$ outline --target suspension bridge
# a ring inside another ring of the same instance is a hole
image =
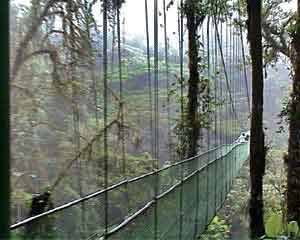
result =
[[[126,110],[126,98],[128,94],[124,88],[124,72],[128,70],[123,62],[136,50],[126,46],[124,34],[121,30],[121,7],[111,10],[104,0],[101,13],[103,17],[102,32],[102,72],[103,93],[102,97],[103,113],[95,112],[96,126],[102,116],[103,129],[81,150],[80,137],[75,141],[76,156],[69,161],[51,188],[51,193],[71,172],[78,175],[76,181],[80,197],[57,206],[45,209],[41,212],[34,214],[11,225],[11,233],[18,239],[126,239],[196,239],[206,228],[223,204],[239,171],[249,156],[249,141],[236,141],[241,131],[247,129],[247,120],[250,109],[250,103],[245,56],[244,39],[241,27],[238,23],[241,17],[239,1],[231,3],[238,6],[234,13],[217,14],[218,8],[205,19],[199,28],[200,54],[204,66],[200,77],[211,81],[206,90],[207,95],[215,104],[215,108],[209,112],[210,129],[202,129],[199,154],[187,159],[182,155],[176,156],[174,144],[184,145],[181,135],[177,136],[172,135],[173,118],[184,119],[184,99],[186,94],[185,53],[186,47],[184,13],[178,9],[178,32],[173,34],[178,44],[178,59],[173,60],[177,63],[177,78],[179,86],[176,90],[180,98],[179,107],[174,107],[169,93],[172,84],[176,86],[176,80],[172,82],[170,70],[171,60],[169,54],[171,38],[168,34],[167,27],[169,22],[167,12],[172,7],[163,0],[161,7],[157,0],[151,1],[144,0],[145,9],[146,61],[150,119],[147,125],[151,139],[150,149],[151,155],[148,166],[151,170],[137,176],[133,172],[131,164],[126,157],[126,125],[124,117]],[[108,54],[108,31],[109,26],[108,13],[113,11],[117,38],[113,27],[113,40],[112,49],[116,43],[118,68],[114,75],[119,82],[118,95],[113,91],[114,87],[109,83]],[[109,130],[112,125],[118,125],[121,150],[121,158],[116,162],[109,161],[115,146],[110,146],[111,141]],[[169,155],[168,159],[162,159],[160,153],[162,146],[160,116],[166,114],[168,128],[167,145]],[[117,99],[119,109],[117,115],[117,120],[111,120],[110,99]],[[92,159],[91,154],[96,159],[101,159],[100,165],[95,166],[95,163],[86,162],[86,176],[82,176],[83,159]],[[163,26],[164,59],[160,59],[160,44],[159,40],[160,26]],[[74,134],[79,132],[79,113],[74,112]],[[160,102],[163,93],[166,100],[166,110],[162,113]],[[151,46],[149,27],[150,19],[153,23],[153,45]],[[167,88],[166,94],[160,91],[162,74]],[[91,191],[88,182],[99,181],[98,188]],[[148,3],[154,3],[153,17],[149,16]],[[99,100],[95,91],[95,105],[99,106]],[[40,199],[40,205],[49,200]],[[99,176],[93,178],[87,174]],[[75,100],[73,105],[80,104]],[[199,109],[206,107],[200,104]],[[94,150],[101,148],[100,153]],[[158,9],[163,9],[161,15]]]
[[[24,232],[26,238],[36,237],[42,239],[52,238],[59,239],[81,238],[94,239],[193,239],[203,232],[225,200],[234,180],[243,164],[247,160],[249,153],[249,144],[245,142],[228,145],[224,145],[194,157],[160,169],[142,176],[121,182],[106,189],[91,194],[84,197],[25,220],[11,226],[11,230]],[[89,213],[89,218],[82,221],[78,213],[81,204]],[[65,224],[65,218],[81,229],[68,228]],[[104,217],[107,213],[107,223],[104,222]],[[105,199],[109,200],[109,204],[105,204]],[[115,211],[117,205],[119,210]]]

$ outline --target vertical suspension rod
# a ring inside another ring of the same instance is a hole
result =
[[[172,151],[171,146],[171,134],[170,115],[170,103],[169,90],[170,86],[169,81],[169,69],[168,50],[168,46],[167,27],[167,22],[166,5],[165,0],[163,0],[163,8],[164,26],[164,35],[165,53],[165,62],[166,74],[167,100],[167,110],[168,128],[168,143],[169,159],[170,162],[171,158],[172,155],[171,152]]]
[[[182,148],[185,144],[184,139],[184,105],[183,101],[184,95],[184,85],[183,64],[183,43],[184,39],[183,34],[183,0],[181,0],[180,3],[180,9],[179,14],[180,12],[179,31],[179,36],[180,46],[179,44],[180,52],[180,84],[181,114],[181,123],[182,127],[180,135],[180,143]],[[181,165],[180,170],[180,179],[181,183],[180,188],[180,194],[179,213],[179,240],[182,240],[183,217],[183,168]],[[181,149],[180,154],[180,159],[181,161],[184,157],[183,152]]]
[[[108,110],[107,103],[108,92],[107,89],[108,85],[107,80],[107,61],[108,57],[107,46],[107,12],[107,8],[108,0],[103,0],[103,54],[103,91],[104,107],[103,111],[104,119],[104,129],[103,133],[104,143],[104,184],[105,188],[108,188],[108,144],[107,117]],[[104,198],[105,204],[104,224],[105,230],[105,237],[108,231],[108,192],[105,192]]]
[[[154,198],[155,202],[154,225],[154,240],[158,239],[158,221],[157,223],[158,214],[157,210],[158,210],[157,200],[158,190],[158,179],[158,175],[157,171],[159,158],[159,121],[158,88],[158,0],[154,0],[154,90],[155,94],[153,95],[155,96],[154,103],[155,101],[154,107],[155,129],[155,137],[154,135],[155,141],[155,153],[154,170],[156,171],[155,178],[155,194]]]
[[[151,69],[150,52],[150,48],[149,29],[149,25],[148,6],[148,0],[145,0],[144,5],[145,3],[145,17],[146,33],[146,37],[147,65],[147,71],[148,91],[149,102],[150,122],[150,127],[151,141],[150,139],[151,145],[151,154],[153,158],[155,154],[154,147],[154,134],[153,130],[154,130],[153,122],[153,118],[152,99],[152,88]]]

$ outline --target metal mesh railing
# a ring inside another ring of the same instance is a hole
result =
[[[121,182],[107,189],[89,195],[85,197],[16,224],[11,227],[13,235],[21,239],[110,239],[186,239],[192,239],[203,231],[223,203],[234,179],[244,161],[249,157],[249,143],[243,143],[234,145],[225,145],[195,157],[163,168],[151,173],[129,180]],[[105,229],[105,211],[107,211],[108,229]],[[108,202],[105,202],[104,194],[107,194]],[[157,187],[157,193],[155,197],[155,187]]]

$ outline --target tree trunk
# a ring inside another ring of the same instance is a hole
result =
[[[196,14],[194,4],[192,0],[186,0],[186,15],[187,19],[188,39],[189,76],[188,85],[188,93],[187,114],[187,118],[188,124],[187,128],[188,134],[187,133],[188,144],[187,157],[194,157],[197,153],[198,145],[198,141],[200,134],[200,128],[197,117],[198,104],[199,82],[199,77],[198,66],[199,56],[198,52],[199,52],[197,41],[197,31],[198,25],[196,19]]]
[[[262,48],[261,17],[261,7],[262,3],[261,0],[248,0],[248,11],[249,19],[248,26],[251,56],[252,60],[252,105],[251,128],[250,153],[250,166],[251,188],[250,204],[249,208],[250,218],[250,229],[251,237],[259,237],[265,234],[263,218],[263,177],[265,170],[265,152],[264,143],[263,120],[263,90],[264,86],[263,77]]]
[[[294,71],[293,80],[293,87],[291,97],[289,117],[290,122],[289,129],[289,144],[288,148],[287,169],[287,211],[287,217],[288,221],[298,221],[300,224],[300,0],[298,0],[298,4],[297,21],[296,26],[298,26],[294,34],[292,42],[293,52],[292,62]]]

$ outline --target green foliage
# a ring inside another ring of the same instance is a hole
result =
[[[283,100],[283,106],[281,111],[279,115],[280,119],[281,119],[279,123],[280,125],[281,126],[283,122],[289,123],[292,120],[299,120],[300,118],[300,111],[297,111],[298,106],[300,101],[300,89],[299,87],[295,87],[289,97],[285,97]]]
[[[224,219],[230,228],[229,232],[232,228],[232,233],[236,234],[234,239],[248,239],[248,232],[249,227],[248,216],[249,185],[249,166],[245,165],[241,171],[239,177],[235,179],[234,185],[227,197],[226,201],[223,208],[218,213],[219,218]],[[286,177],[282,157],[283,151],[275,149],[271,149],[267,157],[266,173],[264,179],[264,208],[267,221],[271,215],[276,214],[274,215],[282,216],[281,211],[282,213],[284,206],[283,204],[284,198],[285,185]],[[205,233],[206,238],[201,239],[209,239],[207,233]],[[279,225],[283,226],[281,218]],[[284,234],[284,230],[282,227],[282,230],[280,234]],[[286,237],[279,239],[287,239]],[[267,239],[274,239],[272,238],[264,238]],[[224,239],[223,237],[218,239]],[[236,229],[238,229],[236,233]]]
[[[287,230],[288,236],[292,237],[293,238],[299,236],[299,227],[297,222],[296,221],[292,221],[290,222],[289,222],[287,226]]]
[[[217,216],[212,220],[212,221],[207,230],[205,234],[204,234],[198,239],[203,240],[213,240],[228,239],[229,235],[228,236],[230,227],[226,222],[226,221]]]
[[[292,221],[288,223],[287,228],[287,232],[289,236],[293,238],[293,237],[297,237],[299,233],[299,227],[297,222],[296,221]]]
[[[283,218],[281,214],[273,213],[267,218],[265,225],[266,230],[266,234],[268,238],[278,238],[281,236],[285,235],[285,234],[292,239],[297,239],[295,238],[299,237],[299,226],[297,222],[296,221],[292,221],[287,224],[286,229],[286,231],[283,222]]]
[[[274,213],[284,213],[285,209],[285,196],[284,196],[286,189],[286,174],[284,166],[283,157],[284,152],[280,150],[272,149],[268,151],[266,159],[266,174],[264,178],[265,183],[264,184],[264,195],[265,200],[264,203],[266,216]]]
[[[266,233],[268,237],[276,237],[282,234],[283,230],[282,215],[276,214],[271,214],[267,220],[265,224]]]
[[[189,117],[187,110],[188,98],[185,94],[182,98],[180,92],[180,87],[182,83],[185,92],[187,85],[185,78],[183,81],[177,78],[177,81],[173,83],[170,90],[169,95],[174,97],[179,106],[180,105],[183,104],[183,117],[180,113],[175,125],[174,132],[181,140],[179,145],[176,148],[176,150],[179,155],[187,152],[189,141],[190,131],[193,131],[193,126],[194,126],[201,130],[206,129],[210,129],[212,125],[212,115],[215,110],[221,104],[214,101],[213,96],[209,94],[209,90],[212,80],[207,78],[202,72],[200,78],[199,84],[199,88],[201,92],[198,97],[198,110],[196,116],[196,120],[193,124],[195,125],[191,126],[189,124]],[[206,65],[201,65],[203,69],[207,67]]]
[[[10,240],[21,240],[22,239],[19,235],[15,233],[11,233]]]
[[[285,204],[286,180],[286,174],[284,166],[283,159],[284,151],[276,149],[272,149],[267,156],[267,160],[266,173],[264,180],[264,199],[265,215],[267,215],[265,223],[266,228],[267,238],[265,239],[288,239],[285,236],[291,237],[292,233],[291,232],[295,233],[298,232],[297,227],[297,223],[290,223],[288,224],[284,223],[284,219],[286,208]]]

